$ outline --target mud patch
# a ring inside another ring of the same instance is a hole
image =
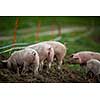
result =
[[[59,71],[59,69],[58,71],[55,63],[50,70],[49,69],[48,74],[45,67],[47,66],[44,66],[44,70],[41,72],[40,72],[38,76],[34,76],[32,71],[28,72],[27,75],[22,76],[21,74],[21,76],[17,76],[17,74],[13,73],[3,65],[1,63],[0,66],[0,82],[3,83],[85,83],[92,82],[96,82],[96,80],[94,80],[86,78],[86,76],[82,76],[80,72],[79,71],[75,72],[77,71],[73,71],[68,68],[68,64],[65,63],[62,67],[62,70]],[[1,58],[0,56],[0,61],[3,59],[7,59],[3,56]]]
[[[37,77],[33,75],[33,73],[31,72],[24,76],[17,76],[16,74],[12,73],[6,68],[2,68],[1,70],[0,68],[0,82],[3,83],[1,82],[5,83],[9,83],[7,82],[14,83],[12,82],[17,83],[83,83],[92,82],[96,82],[93,80],[85,79],[85,77],[83,77],[77,72],[70,71],[69,69],[63,68],[62,71],[58,71],[54,70],[56,71],[52,71],[50,70],[47,74],[46,71],[41,72]]]

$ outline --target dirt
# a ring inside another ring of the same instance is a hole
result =
[[[32,71],[31,70],[26,73],[28,74],[19,76],[17,74],[12,72],[6,67],[1,63],[2,60],[7,59],[4,56],[0,55],[0,81],[2,83],[85,83],[92,82],[96,82],[96,79],[94,79],[86,78],[86,76],[82,76],[80,72],[79,71],[75,72],[76,71],[72,71],[68,68],[68,64],[65,63],[64,65],[63,63],[62,70],[59,71],[58,69],[57,71],[56,64],[53,64],[52,68],[48,71],[48,74],[47,71],[46,67],[48,67],[46,66],[45,65],[43,71],[38,74],[40,75],[34,76]]]

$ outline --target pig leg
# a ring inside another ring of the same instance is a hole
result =
[[[51,69],[51,65],[53,61],[47,59],[48,67],[48,69]]]
[[[34,75],[37,76],[39,72],[39,60],[36,60],[35,63]]]
[[[97,81],[100,82],[100,74],[98,75],[97,76]]]
[[[34,75],[38,75],[39,65],[38,63],[37,65],[35,65]]]
[[[48,66],[46,72],[47,73],[49,73],[50,68],[51,70],[51,64],[53,63],[49,62],[48,61]]]
[[[54,56],[50,57],[49,56],[49,60],[47,57],[48,68],[47,66],[47,73],[49,73],[49,71],[51,68],[51,66],[53,62],[53,58]]]
[[[60,61],[58,61],[58,70],[61,70],[62,60]]]
[[[48,68],[46,72],[49,73],[49,71],[51,68],[51,66],[52,62],[49,62],[48,64]]]
[[[21,74],[25,74],[28,64],[26,63],[25,62],[21,73]]]
[[[40,62],[40,66],[39,70],[42,71],[43,69],[43,65],[44,65],[43,61]]]
[[[48,68],[51,69],[51,66],[53,62],[54,57],[54,53],[50,53],[52,54],[48,54],[47,63],[48,61]]]
[[[48,67],[49,65],[49,69],[51,69],[51,64],[53,63],[49,62]]]
[[[61,70],[61,66],[63,61],[64,55],[59,54],[57,55],[56,55],[58,66],[58,70]]]
[[[17,66],[17,75],[20,76],[19,69]]]

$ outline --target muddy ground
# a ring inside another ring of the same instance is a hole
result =
[[[4,68],[6,67],[0,63],[0,82],[3,83],[80,83],[97,82],[97,79],[95,78],[88,78],[84,75],[82,75],[79,71],[75,72],[77,71],[72,71],[68,68],[68,64],[67,63],[63,64],[62,69],[61,71],[57,70],[56,65],[57,64],[53,64],[52,68],[51,69],[47,74],[46,70],[46,66],[44,66],[44,70],[42,72],[41,71],[37,77],[33,75],[33,72],[31,70],[27,72],[27,75],[23,75],[19,76],[15,73],[11,72],[8,68]],[[0,56],[0,61],[6,59],[8,59],[1,55]]]

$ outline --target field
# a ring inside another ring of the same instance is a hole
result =
[[[64,60],[64,64],[62,66],[62,70],[60,71],[57,70],[57,66],[55,62],[54,62],[50,71],[48,72],[50,73],[46,73],[46,69],[47,65],[44,66],[44,70],[40,74],[38,77],[34,77],[34,76],[30,70],[28,73],[28,75],[18,77],[16,74],[12,73],[0,63],[0,82],[52,82],[50,83],[57,82],[68,82],[66,83],[75,82],[81,82],[79,83],[86,82],[97,82],[96,79],[91,79],[86,77],[85,73],[77,63],[77,65],[69,64],[67,62],[67,57],[73,53],[80,51],[91,51],[100,52],[100,28],[99,30],[100,22],[100,18],[98,17],[17,17],[19,19],[18,23],[18,27],[16,33],[17,34],[16,39],[16,43],[25,43],[27,44],[22,46],[26,46],[37,42],[48,40],[56,40],[61,42],[64,43],[66,42],[66,47],[68,47],[68,50],[66,56]],[[5,51],[12,48],[12,46],[11,46],[7,48],[1,49],[2,47],[13,43],[13,35],[15,27],[16,17],[4,17],[0,17],[0,54],[1,52],[0,61],[3,59],[7,59],[11,54],[14,50],[4,53],[4,51]],[[39,34],[38,41],[37,41],[35,33],[37,32],[37,28],[39,22],[40,24],[40,29]],[[59,31],[58,27],[61,26],[61,33],[59,36]],[[16,46],[14,47],[18,47],[20,46]],[[76,29],[77,27],[77,31]]]

